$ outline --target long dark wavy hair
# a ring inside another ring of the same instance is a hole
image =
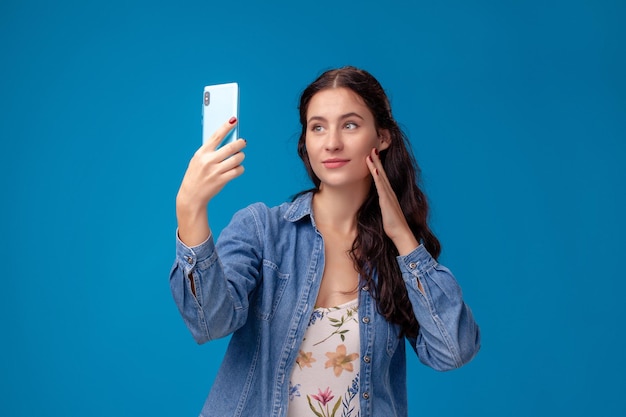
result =
[[[390,133],[391,140],[388,148],[379,153],[385,171],[392,187],[395,192],[409,226],[417,240],[421,243],[436,260],[441,250],[440,243],[427,224],[429,206],[426,197],[420,188],[420,169],[411,151],[410,144],[406,136],[393,118],[388,98],[380,83],[367,71],[349,66],[326,71],[305,89],[300,97],[299,110],[302,130],[298,143],[298,153],[303,162],[307,172],[314,184],[313,192],[319,192],[320,180],[313,172],[306,149],[307,113],[311,98],[322,90],[333,88],[348,88],[360,96],[374,116],[376,129],[387,129]],[[396,247],[384,232],[379,202],[373,180],[369,194],[357,213],[357,236],[349,253],[358,272],[369,288],[370,293],[377,303],[379,312],[390,322],[399,325],[401,329],[401,336],[416,337],[419,329],[396,258],[398,254]],[[378,283],[374,282],[373,275],[376,270],[378,275]]]

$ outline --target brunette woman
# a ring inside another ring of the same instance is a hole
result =
[[[313,183],[313,189],[300,193],[293,201],[270,208],[260,202],[238,211],[215,244],[208,221],[208,203],[228,182],[243,173],[245,141],[241,139],[216,150],[219,143],[237,121],[231,118],[192,158],[177,195],[177,255],[170,279],[173,296],[185,321],[198,343],[232,335],[224,360],[200,416],[407,416],[405,339],[423,363],[439,371],[458,368],[473,358],[480,346],[479,329],[452,273],[436,261],[442,247],[428,225],[428,201],[419,186],[419,168],[411,153],[408,140],[398,126],[383,88],[370,73],[350,66],[325,72],[302,92],[299,109],[302,128],[297,150]]]

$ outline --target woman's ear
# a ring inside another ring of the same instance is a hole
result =
[[[379,129],[378,134],[379,144],[378,149],[379,151],[387,149],[390,146],[391,142],[391,138],[390,131],[386,129]]]

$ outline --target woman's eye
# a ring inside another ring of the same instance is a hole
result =
[[[311,130],[314,132],[321,132],[323,129],[323,127],[319,125],[316,125],[312,126]]]
[[[353,122],[349,122],[345,124],[345,128],[348,129],[354,129],[358,127],[359,126],[355,123]]]

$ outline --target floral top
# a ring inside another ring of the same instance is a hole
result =
[[[318,417],[358,417],[360,413],[359,396],[359,373],[360,369],[359,354],[360,348],[358,314],[358,298],[345,304],[330,308],[315,308],[312,314],[292,372],[289,389],[289,417],[313,416]]]

